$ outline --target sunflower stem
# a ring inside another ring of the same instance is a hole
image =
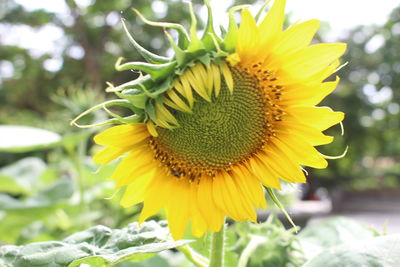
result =
[[[209,267],[221,267],[223,266],[224,252],[224,235],[225,221],[224,221],[221,228],[219,232],[216,232],[212,233],[210,260],[210,262]]]

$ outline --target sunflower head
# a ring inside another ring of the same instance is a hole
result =
[[[205,0],[208,11],[208,20],[202,37],[197,37],[197,23],[190,1],[191,26],[188,32],[179,24],[149,21],[136,10],[137,14],[146,24],[179,32],[177,43],[167,31],[164,31],[175,53],[171,58],[156,55],[140,46],[129,33],[123,21],[124,28],[133,45],[148,62],[123,62],[120,58],[116,64],[117,70],[137,69],[147,74],[118,86],[109,85],[107,91],[115,93],[120,99],[108,101],[90,109],[103,108],[114,118],[98,125],[115,123],[121,125],[112,127],[97,135],[94,140],[105,148],[94,156],[94,160],[101,165],[124,155],[112,177],[117,183],[117,187],[127,187],[120,204],[127,207],[144,201],[144,207],[140,217],[140,222],[157,213],[161,208],[165,208],[173,237],[179,240],[190,220],[193,234],[200,237],[207,229],[218,232],[226,215],[238,221],[256,221],[256,208],[265,207],[264,187],[280,189],[280,181],[304,183],[306,179],[302,167],[326,168],[328,162],[314,147],[332,142],[333,138],[322,133],[326,129],[342,121],[344,115],[327,107],[315,107],[318,103],[335,89],[340,79],[326,81],[339,67],[339,57],[345,52],[345,43],[309,45],[319,26],[319,21],[311,20],[295,24],[283,30],[285,0],[276,0],[265,17],[261,18],[265,5],[255,17],[243,5],[229,9],[229,26],[221,37],[214,32],[211,8],[209,2]],[[132,116],[121,117],[106,108],[114,105],[130,108]],[[242,19],[239,27],[235,22],[233,12],[241,10]]]

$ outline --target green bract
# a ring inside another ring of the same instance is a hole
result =
[[[214,30],[212,12],[209,0],[203,0],[208,10],[208,17],[202,38],[197,37],[197,20],[191,3],[187,2],[191,16],[191,25],[188,32],[181,24],[162,22],[156,22],[148,20],[137,9],[132,9],[140,18],[144,23],[156,27],[162,27],[169,42],[174,51],[174,56],[170,58],[157,55],[147,50],[140,45],[129,32],[123,18],[121,21],[124,29],[130,41],[134,47],[143,57],[148,62],[127,62],[123,63],[123,57],[119,58],[115,65],[116,70],[121,71],[133,69],[146,73],[133,80],[117,86],[109,83],[105,91],[114,93],[121,99],[110,100],[95,106],[81,114],[71,122],[77,126],[83,128],[119,123],[140,123],[145,122],[149,119],[154,119],[155,115],[155,103],[163,103],[165,97],[163,93],[171,89],[174,78],[182,74],[188,67],[192,67],[198,62],[205,64],[212,62],[221,65],[221,59],[234,52],[236,44],[238,27],[234,19],[233,13],[246,7],[246,5],[232,7],[229,11],[229,25],[227,30],[222,29],[223,37],[219,37]],[[113,118],[102,122],[90,125],[79,125],[75,122],[82,117],[95,110],[102,108]],[[106,109],[111,106],[118,106],[130,109],[134,115],[125,117],[122,117]],[[178,39],[176,43],[166,29],[178,31]],[[264,10],[266,5],[260,11]]]

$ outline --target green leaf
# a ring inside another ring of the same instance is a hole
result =
[[[0,221],[0,241],[7,242],[7,243],[16,242],[16,240],[20,235],[23,228],[37,220],[45,218],[53,214],[57,209],[65,207],[73,194],[73,187],[71,179],[63,179],[53,184],[31,197],[19,198],[13,198],[8,195],[0,194]]]
[[[334,246],[359,240],[370,238],[375,236],[375,233],[364,226],[353,220],[343,217],[335,217],[313,224],[309,225],[302,230],[298,235],[299,239],[325,248]]]
[[[172,266],[171,267],[173,266],[169,264],[167,260],[157,255],[147,260],[139,262],[131,263],[133,262],[125,262],[125,266],[124,263],[119,263],[117,267],[168,267]],[[175,255],[171,256],[174,257]]]
[[[4,266],[13,266],[17,267],[28,266],[50,266],[59,267],[64,266],[73,267],[84,266],[81,264],[86,264],[90,266],[110,266],[123,261],[141,261],[151,257],[161,251],[181,246],[190,242],[189,240],[174,241],[170,238],[169,231],[165,222],[157,223],[153,221],[143,223],[140,228],[137,223],[133,223],[122,229],[111,229],[107,227],[99,225],[84,231],[73,234],[62,241],[41,242],[29,244],[25,246],[6,246],[0,247],[0,263]]]
[[[332,247],[323,251],[304,265],[303,267],[338,267],[336,266],[345,267],[352,267],[356,266],[369,267],[394,267],[399,266],[400,260],[400,235],[393,235],[391,236],[383,236],[359,241]]]
[[[44,149],[55,146],[60,142],[61,138],[59,134],[49,131],[42,129],[24,126],[6,125],[0,125],[0,152],[6,152],[21,153]]]
[[[39,158],[29,157],[20,160],[8,166],[4,167],[0,170],[0,193],[3,192],[14,194],[28,194],[32,193],[37,185],[40,175],[44,172],[46,168],[46,164]]]
[[[30,214],[35,214],[37,215],[42,212],[47,213],[50,208],[58,207],[57,206],[58,203],[65,202],[72,196],[73,192],[73,188],[72,184],[70,180],[65,179],[57,182],[51,185],[47,188],[40,192],[36,195],[22,200],[14,198],[4,194],[0,194],[0,210],[10,212],[14,212],[23,213],[24,217]]]

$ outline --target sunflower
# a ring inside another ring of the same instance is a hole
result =
[[[266,208],[264,193],[265,188],[281,189],[280,182],[301,183],[307,182],[302,167],[327,168],[326,158],[316,150],[315,146],[331,143],[334,138],[321,132],[342,121],[344,117],[343,112],[335,112],[327,107],[315,107],[318,103],[335,89],[339,81],[338,77],[333,81],[326,81],[339,67],[339,58],[345,51],[346,45],[342,43],[309,45],[319,26],[319,20],[311,20],[295,24],[283,31],[285,0],[275,0],[265,18],[259,19],[265,7],[254,18],[245,6],[237,6],[229,10],[229,26],[221,38],[215,34],[209,1],[205,1],[209,14],[204,34],[200,39],[197,35],[197,21],[189,2],[192,22],[189,33],[179,24],[149,21],[135,10],[146,24],[178,31],[177,44],[167,30],[165,33],[175,53],[172,58],[158,56],[146,50],[138,44],[123,25],[132,43],[148,62],[130,62],[122,64],[122,58],[116,64],[117,70],[135,69],[148,73],[119,86],[110,85],[107,91],[116,93],[121,99],[106,102],[94,108],[102,107],[114,117],[103,124],[116,123],[121,124],[106,130],[95,136],[94,141],[105,148],[94,156],[94,162],[104,164],[123,156],[111,178],[116,181],[116,186],[126,188],[120,203],[124,208],[145,202],[139,219],[140,223],[164,208],[172,235],[176,240],[181,238],[190,221],[193,235],[202,236],[208,228],[212,232],[219,231],[226,215],[237,221],[257,221],[256,208]],[[105,108],[114,104],[132,109],[134,115],[121,117]],[[239,27],[235,22],[233,13],[241,9],[241,22]]]

